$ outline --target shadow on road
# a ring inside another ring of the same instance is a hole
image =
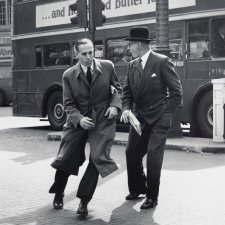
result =
[[[155,209],[145,210],[138,211],[134,209],[134,205],[143,200],[141,197],[138,201],[126,201],[121,205],[113,210],[110,217],[109,221],[104,221],[103,219],[95,218],[92,210],[89,210],[89,215],[85,217],[80,216],[76,214],[76,208],[73,210],[64,209],[60,210],[54,210],[50,204],[38,210],[16,216],[13,216],[2,219],[0,219],[0,224],[13,224],[22,225],[26,224],[26,221],[29,221],[29,224],[44,225],[53,224],[58,225],[67,224],[72,224],[81,225],[85,223],[87,225],[94,225],[92,224],[101,225],[113,225],[124,224],[135,225],[139,224],[160,225],[154,221],[154,215]],[[104,205],[102,205],[102,218],[104,218]]]

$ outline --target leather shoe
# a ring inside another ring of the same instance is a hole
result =
[[[147,198],[146,199],[143,204],[142,204],[140,208],[143,209],[145,209],[154,208],[158,203],[157,199],[155,200]]]
[[[64,193],[56,193],[53,201],[53,205],[54,209],[58,210],[63,208],[63,201]]]
[[[77,212],[77,214],[85,216],[88,215],[88,211],[87,207],[88,201],[86,200],[81,199]]]
[[[131,193],[126,196],[126,200],[134,200],[138,199],[138,198],[140,194],[138,193]]]

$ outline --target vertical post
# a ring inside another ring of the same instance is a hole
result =
[[[95,32],[96,28],[94,18],[94,1],[96,0],[89,0],[89,30],[90,36],[94,46],[95,46]]]
[[[156,0],[156,52],[163,54],[169,57],[170,57],[169,38],[169,14],[168,16],[169,7],[168,0]],[[171,127],[168,136],[171,137],[182,137],[183,135],[180,124],[180,112],[179,108],[175,114],[174,114]]]
[[[156,51],[160,53],[165,55],[170,56],[169,41],[169,25],[168,6],[168,0],[156,0]]]
[[[224,124],[223,135],[224,140],[225,138],[225,104],[223,105],[224,117]]]

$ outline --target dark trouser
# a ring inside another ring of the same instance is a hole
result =
[[[165,145],[167,136],[171,123],[172,113],[164,113],[153,125],[149,125],[145,122],[144,128],[140,137],[132,127],[130,131],[128,143],[126,151],[127,168],[128,178],[128,186],[130,193],[146,193],[146,196],[154,200],[157,199],[159,192],[160,178],[163,159]],[[142,161],[147,152],[147,180],[144,173]]]
[[[89,163],[85,172],[79,185],[79,187],[77,193],[77,197],[81,199],[86,199],[84,200],[90,201],[93,195],[97,185],[99,173],[94,164],[90,156],[89,161]],[[57,169],[55,177],[55,181],[53,185],[51,187],[49,191],[49,193],[63,193],[65,189],[68,179],[68,177],[71,175]]]

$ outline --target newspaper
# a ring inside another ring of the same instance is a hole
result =
[[[141,132],[142,134],[141,129],[141,124],[140,123],[135,116],[131,111],[130,109],[129,114],[129,121],[132,126],[133,126],[137,133],[141,136]]]

